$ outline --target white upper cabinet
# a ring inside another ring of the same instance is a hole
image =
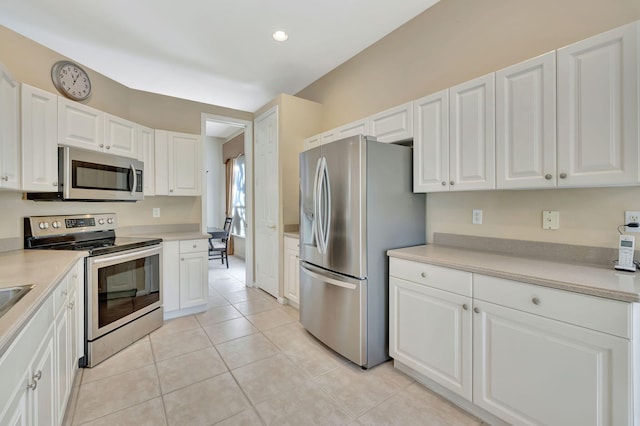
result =
[[[556,187],[557,178],[556,163],[556,56],[554,51],[496,72],[496,185],[497,189],[538,188]]]
[[[633,184],[638,182],[638,27],[639,23],[632,23],[573,44],[557,51],[558,69],[558,168],[559,176],[558,185],[567,187],[617,185]]]
[[[54,192],[58,190],[58,177],[57,128],[58,124],[57,117],[58,106],[57,95],[23,84],[21,90],[21,109],[22,119],[21,123],[22,145],[22,189],[26,191],[47,192]]]
[[[337,140],[361,134],[366,135],[370,134],[369,119],[362,119],[339,127],[332,132],[326,135],[332,134],[333,140]],[[329,143],[328,139],[327,141],[322,143]]]
[[[155,176],[155,195],[190,196],[197,196],[201,194],[202,165],[201,146],[201,139],[199,135],[174,132],[162,130],[155,130],[154,138]]]
[[[104,119],[103,112],[79,103],[58,97],[58,144],[96,151],[104,151],[104,131],[103,133]]]
[[[317,147],[321,145],[321,135],[319,134],[305,139],[304,142],[304,150],[308,150]]]
[[[104,112],[104,149],[111,154],[124,156],[132,158],[138,158],[138,124]]]
[[[0,63],[0,188],[17,190],[20,186],[19,178],[20,172],[20,132],[19,101],[20,93],[19,85],[12,77],[4,66]]]
[[[463,83],[449,89],[450,111],[450,164],[449,173],[451,190],[470,190],[491,189],[495,188],[495,110],[494,73]]]
[[[144,196],[151,196],[155,195],[155,157],[154,130],[143,126],[138,126],[138,160],[143,161],[144,165],[143,184]]]
[[[404,104],[373,115],[369,119],[369,130],[371,135],[381,142],[394,142],[413,138],[413,118],[412,101]]]
[[[425,97],[413,102],[414,145],[413,160],[413,167],[414,173],[413,192],[433,192],[449,190],[449,94],[447,89],[442,91]]]

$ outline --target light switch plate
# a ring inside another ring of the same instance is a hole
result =
[[[551,230],[555,230],[559,229],[559,211],[543,211],[542,225],[543,229]]]
[[[160,216],[160,208],[153,208],[153,217],[155,218],[159,218]]]

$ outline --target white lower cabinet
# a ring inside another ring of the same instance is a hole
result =
[[[285,296],[290,304],[295,307],[299,307],[299,239],[285,236],[284,239],[284,288]]]
[[[638,409],[633,397],[634,359],[638,357],[633,338],[634,308],[633,304],[563,291],[395,258],[390,258],[390,304],[389,309],[390,335],[389,352],[395,361],[470,401],[480,416],[483,411],[510,424],[527,425],[637,425]]]
[[[167,241],[163,243],[164,264],[163,289],[163,302],[165,319],[186,315],[205,310],[208,300],[208,242],[205,238],[197,240]]]
[[[79,351],[76,343],[80,341],[77,317],[80,308],[78,296],[79,273],[83,261],[79,261],[57,286],[52,295],[47,298],[0,359],[0,425],[62,425],[68,400],[77,368]]]

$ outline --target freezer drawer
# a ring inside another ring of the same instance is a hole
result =
[[[308,331],[325,344],[340,354],[358,365],[363,366],[367,364],[366,306],[367,288],[367,280],[358,280],[332,273],[305,263],[301,261],[300,268],[300,319],[302,324]]]

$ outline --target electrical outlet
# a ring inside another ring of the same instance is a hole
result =
[[[153,217],[155,218],[159,218],[160,216],[160,208],[153,208],[152,213],[153,211]]]
[[[625,224],[636,222],[634,223],[640,223],[640,211],[625,211]],[[637,228],[625,227],[625,232],[632,232],[636,233],[640,232],[640,227]]]
[[[551,230],[555,230],[559,229],[559,211],[543,211],[543,218],[542,225],[543,229]]]
[[[483,218],[483,211],[478,209],[474,209],[472,212],[472,224],[482,224]]]

